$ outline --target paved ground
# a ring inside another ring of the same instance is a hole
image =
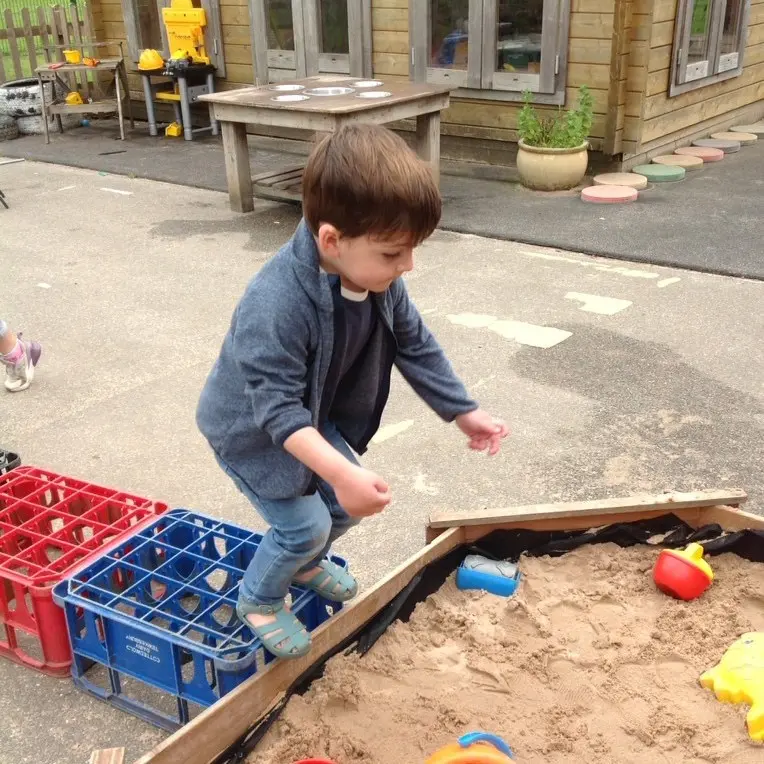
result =
[[[764,140],[689,176],[679,184],[659,184],[642,194],[638,203],[629,205],[589,205],[581,203],[575,193],[552,197],[527,191],[520,184],[445,175],[442,183],[445,205],[442,224],[445,229],[605,256],[714,273],[764,279],[764,261],[759,243],[764,235],[761,212],[764,189]],[[80,167],[225,191],[225,176],[220,144],[211,138],[192,142],[152,139],[138,129],[127,143],[113,140],[114,130],[80,128],[54,138],[47,148],[40,137],[28,137],[0,145],[0,153],[45,161],[62,162]],[[252,166],[260,172],[295,163],[295,156],[251,148]],[[750,236],[740,237],[739,231],[751,231]]]
[[[465,509],[677,489],[740,487],[749,490],[752,510],[764,512],[764,348],[764,283],[619,262],[440,231],[421,250],[408,286],[466,382],[487,408],[507,417],[514,431],[502,454],[491,461],[468,453],[458,432],[441,424],[398,378],[380,437],[365,461],[391,482],[396,502],[386,513],[366,522],[339,545],[366,587],[422,545],[424,518],[433,509]],[[42,164],[24,163],[0,167],[3,187],[10,190],[11,211],[0,210],[0,315],[46,345],[35,387],[20,396],[0,395],[0,447],[18,449],[26,461],[258,527],[257,517],[217,467],[194,425],[194,406],[243,286],[275,247],[289,236],[297,220],[294,208],[260,203],[253,215],[233,215],[223,194]],[[48,679],[0,659],[0,764],[83,764],[93,748],[126,744],[129,762],[161,738],[162,733],[75,690],[69,681]]]

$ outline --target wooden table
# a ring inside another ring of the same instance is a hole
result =
[[[48,119],[51,115],[56,117],[59,132],[63,133],[61,114],[118,114],[121,141],[125,139],[123,103],[123,97],[126,101],[131,127],[135,128],[126,70],[123,58],[119,58],[102,59],[97,66],[88,66],[84,64],[67,64],[54,69],[50,63],[35,70],[40,85],[45,139],[46,144],[50,143]],[[77,105],[69,105],[56,99],[56,81],[69,93],[70,85],[64,78],[67,74],[90,73],[96,75],[104,72],[113,73],[115,88],[115,99],[98,100]],[[44,82],[52,83],[53,102],[46,104]]]
[[[450,87],[389,80],[376,87],[356,88],[350,95],[330,96],[311,96],[307,100],[291,101],[275,101],[276,97],[283,95],[304,94],[316,87],[350,87],[360,79],[342,75],[321,75],[312,77],[285,81],[259,87],[250,87],[200,96],[199,101],[209,102],[213,118],[221,122],[227,179],[231,208],[240,213],[254,210],[254,195],[275,200],[299,201],[303,164],[274,172],[251,176],[246,131],[247,124],[277,127],[295,128],[331,133],[347,123],[362,122],[382,124],[416,117],[416,146],[419,156],[430,164],[435,178],[439,179],[440,143],[440,112],[449,106]],[[358,97],[373,91],[389,92],[389,96],[378,98]],[[286,85],[300,85],[304,89],[291,92],[276,89]]]

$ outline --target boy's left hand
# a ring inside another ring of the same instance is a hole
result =
[[[502,440],[509,434],[509,428],[503,421],[494,418],[480,408],[471,412],[456,417],[456,423],[460,430],[469,437],[469,447],[474,450],[481,451],[488,450],[488,455],[494,455],[499,452]]]

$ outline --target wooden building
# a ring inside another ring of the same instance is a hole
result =
[[[409,78],[452,83],[456,88],[442,124],[444,155],[499,164],[512,164],[517,137],[516,126],[522,91],[529,88],[546,110],[571,105],[581,84],[593,91],[596,113],[591,138],[592,147],[626,166],[731,125],[756,121],[764,115],[764,0],[439,0],[199,0],[208,11],[210,43],[223,89],[321,72],[346,72],[352,75]],[[162,47],[159,7],[170,0],[92,0],[93,24],[100,38],[124,40],[134,62],[143,47]]]

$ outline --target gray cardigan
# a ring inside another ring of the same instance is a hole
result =
[[[308,468],[288,453],[282,445],[295,432],[307,426],[319,427],[334,338],[333,297],[327,276],[319,269],[319,255],[314,238],[303,219],[292,238],[265,264],[249,284],[235,310],[218,358],[208,377],[197,408],[197,425],[216,453],[259,497],[274,499],[297,497],[309,491],[314,477]],[[363,454],[377,429],[387,397],[393,362],[418,395],[446,422],[477,408],[407,294],[403,280],[397,280],[383,293],[374,295],[381,330],[374,333],[364,353],[364,361],[351,385],[343,384],[343,400],[333,406],[334,423],[356,453]]]

